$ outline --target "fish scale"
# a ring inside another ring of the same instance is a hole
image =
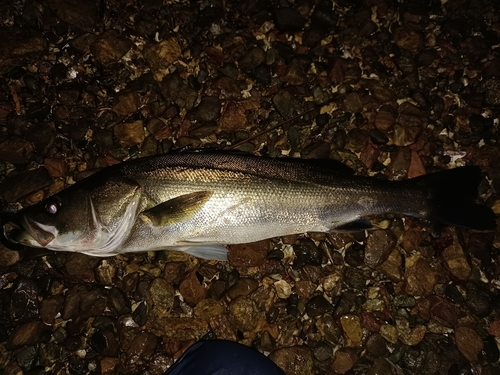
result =
[[[5,234],[13,242],[56,250],[77,251],[96,256],[107,256],[120,253],[173,249],[210,259],[225,259],[226,251],[223,245],[251,242],[273,237],[306,232],[365,229],[371,225],[364,217],[371,215],[391,213],[410,216],[430,221],[479,229],[494,229],[497,219],[490,208],[475,203],[478,185],[482,177],[479,168],[470,166],[441,172],[404,181],[392,181],[353,175],[353,171],[338,162],[327,160],[274,159],[227,153],[181,153],[170,155],[160,155],[129,161],[103,170],[36,205],[21,210],[18,215],[24,227]],[[47,207],[56,208],[56,214],[47,212]]]

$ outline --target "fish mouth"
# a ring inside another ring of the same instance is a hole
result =
[[[22,221],[23,225],[22,226],[26,233],[23,237],[24,240],[26,240],[28,235],[42,247],[45,247],[53,241],[56,236],[56,230],[54,226],[45,225],[38,222],[28,217],[24,216]],[[30,241],[31,243],[34,241]]]
[[[16,220],[10,220],[3,225],[3,238],[12,244],[18,244],[36,248],[45,247],[53,241],[56,233],[55,227],[42,224],[34,220],[24,216],[20,221],[18,217]],[[11,248],[13,246],[7,246]]]

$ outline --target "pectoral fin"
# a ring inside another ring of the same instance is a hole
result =
[[[212,195],[213,191],[201,191],[187,194],[171,199],[143,212],[142,215],[149,219],[154,226],[164,226],[169,225],[183,221],[192,216],[201,209]]]

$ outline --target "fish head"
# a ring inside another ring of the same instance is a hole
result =
[[[141,204],[142,190],[140,185],[131,179],[121,178],[106,178],[101,174],[97,176],[92,176],[46,199],[39,203],[25,208],[19,211],[17,221],[21,226],[5,234],[6,238],[13,242],[37,248],[43,248],[59,251],[66,251],[83,252],[98,256],[110,255],[127,237],[139,212]]]

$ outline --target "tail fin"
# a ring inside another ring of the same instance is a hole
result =
[[[490,208],[475,203],[478,187],[482,177],[481,168],[474,166],[467,166],[423,176],[410,180],[422,186],[427,192],[430,197],[430,210],[428,219],[435,222],[466,227],[474,229],[485,230],[491,230],[496,228],[496,216]]]

